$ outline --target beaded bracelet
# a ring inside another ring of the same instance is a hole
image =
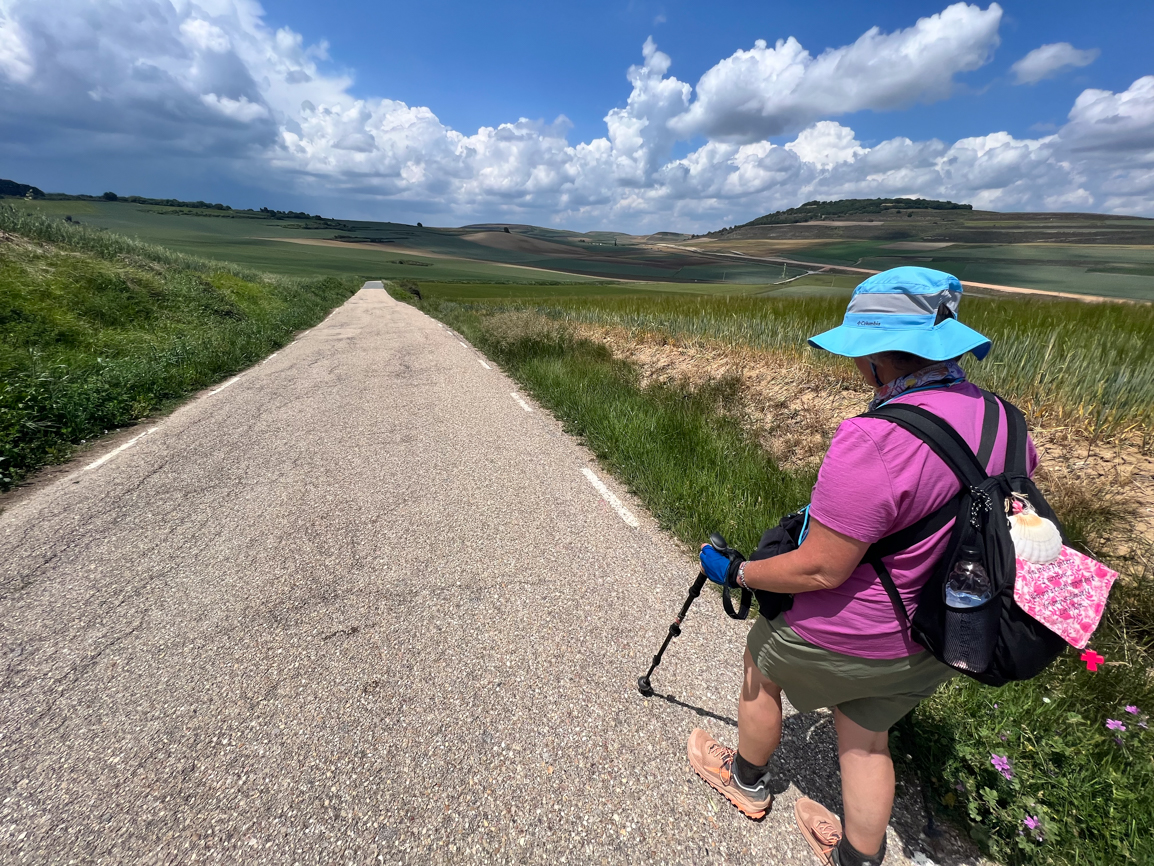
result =
[[[747,583],[744,576],[744,570],[747,563],[743,561],[739,566],[737,573],[737,581],[744,589],[749,590],[750,588]]]

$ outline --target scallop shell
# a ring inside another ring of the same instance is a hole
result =
[[[1032,563],[1043,564],[1054,561],[1059,557],[1062,546],[1061,534],[1053,522],[1040,516],[1035,512],[1030,510],[1020,512],[1009,517],[1011,536],[1014,542],[1017,557]]]

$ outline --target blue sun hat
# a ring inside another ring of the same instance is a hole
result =
[[[809,338],[809,345],[846,357],[861,357],[887,351],[903,351],[934,361],[953,359],[971,351],[979,361],[987,355],[992,345],[988,338],[958,321],[957,312],[963,289],[959,280],[951,274],[927,268],[906,266],[890,269],[866,279],[853,292],[842,325]]]

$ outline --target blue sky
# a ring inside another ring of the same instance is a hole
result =
[[[343,215],[456,224],[482,220],[638,230],[715,228],[813,198],[879,195],[946,197],[993,209],[1090,210],[1154,215],[1154,68],[1147,43],[1154,28],[1154,4],[1025,3],[697,2],[480,3],[256,2],[249,0],[10,1],[0,4],[0,175],[56,190],[174,196],[305,209]]]
[[[629,94],[624,70],[637,61],[640,47],[649,35],[674,61],[670,72],[691,83],[719,60],[761,38],[771,42],[793,35],[813,53],[852,42],[873,25],[890,32],[943,9],[946,2],[897,2],[591,2],[572,4],[510,2],[342,2],[340,16],[327,4],[284,0],[266,5],[270,19],[304,33],[309,41],[328,40],[335,68],[352,70],[356,79],[351,92],[364,97],[386,95],[412,104],[432,106],[443,123],[468,131],[521,117],[550,120],[562,113],[574,122],[573,140],[588,140],[604,133],[606,111],[624,104]],[[1086,86],[1123,91],[1138,77],[1154,73],[1154,2],[1111,3],[1107,15],[1100,3],[1060,2],[1005,2],[1000,45],[988,66],[959,78],[959,94],[949,101],[896,112],[858,112],[848,119],[863,141],[901,136],[952,140],[1003,129],[1020,138],[1035,136],[1034,123],[1062,124],[1075,96]],[[1103,51],[1096,63],[1026,88],[1010,85],[1009,66],[1039,45],[1058,41]]]

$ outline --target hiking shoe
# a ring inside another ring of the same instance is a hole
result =
[[[740,783],[732,769],[736,749],[721,746],[708,732],[696,728],[689,737],[687,749],[690,765],[700,777],[724,796],[739,810],[751,819],[761,819],[771,806],[770,776],[768,772],[751,788]]]
[[[797,801],[794,808],[796,821],[801,832],[823,866],[834,866],[835,862],[832,853],[842,837],[842,828],[839,818],[823,806],[808,798],[803,797]]]

